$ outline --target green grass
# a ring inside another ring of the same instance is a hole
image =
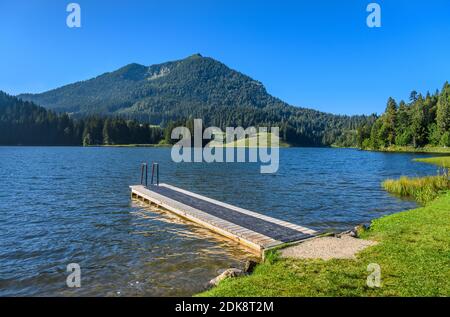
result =
[[[447,173],[441,175],[416,178],[402,177],[398,180],[390,179],[384,181],[382,185],[385,190],[395,195],[403,197],[410,197],[422,204],[428,203],[438,197],[441,192],[450,189],[450,183]]]
[[[159,143],[157,144],[123,144],[105,145],[93,145],[90,147],[168,147],[172,145],[168,144]]]
[[[219,286],[203,293],[198,296],[223,296],[227,297],[242,296],[402,296],[450,296],[450,191],[424,207],[387,216],[373,221],[371,228],[361,234],[364,239],[376,240],[380,243],[368,248],[358,254],[356,260],[305,260],[283,259],[271,256],[271,260],[257,266],[253,274],[245,277],[224,280]],[[365,284],[368,275],[367,266],[371,263],[380,264],[382,284],[380,288],[370,288]]]
[[[209,144],[210,146],[223,147],[245,147],[247,148],[254,144],[258,145],[260,139],[261,140],[268,140],[264,143],[261,143],[265,146],[270,147],[271,145],[271,133],[261,132],[250,138],[248,137],[231,142],[223,144],[215,141],[211,141]],[[279,147],[290,147],[291,145],[285,142],[279,138]],[[224,133],[224,138],[226,137]]]
[[[398,152],[417,153],[450,153],[450,147],[444,147],[430,146],[420,147],[416,148],[412,146],[391,146],[376,150],[372,149],[367,149],[372,151],[387,152]]]
[[[91,145],[94,147],[168,147],[172,146],[172,145],[168,143],[167,144],[165,140],[161,140],[159,143],[149,144],[119,144],[101,145]]]
[[[413,160],[419,162],[420,162],[437,165],[438,166],[446,168],[450,168],[450,156],[444,156],[442,157],[423,158],[418,158]]]

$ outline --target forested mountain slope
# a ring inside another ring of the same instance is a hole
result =
[[[24,94],[19,97],[56,111],[67,113],[74,117],[83,117],[93,115],[110,115],[133,119],[143,122],[165,126],[172,121],[182,121],[192,118],[202,118],[206,125],[213,125],[223,128],[227,126],[280,126],[283,139],[293,144],[307,146],[329,145],[338,142],[355,143],[356,134],[344,134],[345,131],[354,130],[360,125],[374,118],[363,116],[339,116],[304,108],[294,107],[270,95],[261,83],[213,59],[197,54],[181,60],[150,66],[131,64],[117,70],[86,81],[79,82],[39,94]]]

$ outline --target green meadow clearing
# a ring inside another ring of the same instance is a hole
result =
[[[257,146],[266,147],[271,147],[272,134],[265,132],[260,132],[255,135],[250,137],[248,135],[244,138],[233,141],[228,143],[224,142],[222,143],[218,141],[212,141],[207,145],[218,147],[229,147],[246,148],[259,147]],[[278,147],[284,148],[286,147],[290,147],[291,145],[287,143],[280,138],[278,138]],[[226,135],[224,133],[223,138],[226,138]]]

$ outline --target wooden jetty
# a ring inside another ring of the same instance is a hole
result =
[[[138,185],[130,186],[132,198],[137,199],[149,204],[154,204],[182,217],[209,229],[217,233],[240,243],[248,247],[258,255],[263,257],[266,250],[288,243],[292,243],[314,237],[318,234],[317,231],[294,224],[257,213],[228,204],[203,196],[166,184],[152,185],[148,186]]]

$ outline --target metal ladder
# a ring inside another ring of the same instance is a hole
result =
[[[154,162],[153,161],[152,166],[151,183],[149,184],[159,186],[159,164]],[[148,163],[142,163],[141,166],[141,180],[140,184],[146,186],[144,187],[148,187]],[[155,175],[155,171],[156,173],[156,184],[154,183]]]

